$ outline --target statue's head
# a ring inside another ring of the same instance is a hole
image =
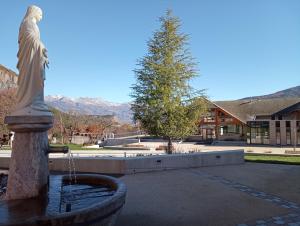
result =
[[[31,18],[35,18],[37,22],[41,20],[42,18],[42,10],[38,7],[34,5],[32,5],[28,7],[26,14],[24,19]]]

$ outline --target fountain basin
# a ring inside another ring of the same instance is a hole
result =
[[[80,174],[76,176],[76,185],[73,179],[68,175],[62,175],[50,176],[50,184],[48,196],[29,199],[25,199],[4,201],[0,201],[0,225],[15,226],[33,226],[37,225],[48,226],[64,225],[85,226],[109,226],[113,226],[125,203],[126,193],[126,187],[124,183],[117,179],[112,177],[95,174]],[[73,197],[73,201],[69,203],[62,203],[64,198],[63,194]],[[69,186],[73,192],[68,193]],[[65,186],[66,191],[62,191]],[[103,191],[101,194],[101,188]]]

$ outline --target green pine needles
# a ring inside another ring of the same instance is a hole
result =
[[[200,119],[200,115],[206,110],[205,101],[202,90],[198,91],[193,89],[189,83],[191,79],[198,76],[194,59],[186,47],[188,36],[179,32],[180,26],[180,22],[178,18],[172,15],[171,11],[167,11],[166,15],[160,18],[161,25],[160,30],[156,31],[153,37],[148,43],[148,54],[138,61],[138,69],[134,70],[137,82],[132,87],[133,92],[131,94],[134,100],[131,107],[134,114],[134,120],[140,123],[141,127],[151,135],[162,136],[169,140],[168,153],[171,153],[172,147],[172,139],[181,139],[194,133],[197,128],[197,123]]]

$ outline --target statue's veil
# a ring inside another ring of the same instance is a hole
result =
[[[23,21],[30,18],[34,17],[37,13],[42,11],[41,8],[37,7],[39,6],[32,5],[30,6],[29,6],[25,15],[23,19]]]
[[[45,62],[46,58],[44,54],[44,46],[40,39],[39,29],[36,23],[37,21],[31,20],[43,12],[41,10],[39,7],[33,5],[28,7],[27,11],[19,29],[19,50],[17,55],[18,59],[17,67],[19,71],[18,84],[18,89],[16,97],[17,99],[17,104],[15,110],[12,114],[19,115],[29,115],[34,114],[38,115],[43,114],[50,114],[47,106],[44,102],[44,89],[45,67]]]

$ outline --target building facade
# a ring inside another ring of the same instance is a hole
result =
[[[279,98],[275,99],[242,100],[232,101],[226,101],[208,102],[208,113],[202,117],[199,124],[199,129],[198,136],[203,140],[237,141],[243,141],[249,144],[276,145],[300,145],[300,98]]]
[[[17,81],[18,77],[17,77],[16,73],[11,70],[7,69],[7,68],[0,64],[0,90],[3,89],[12,88],[16,88],[17,86]]]

